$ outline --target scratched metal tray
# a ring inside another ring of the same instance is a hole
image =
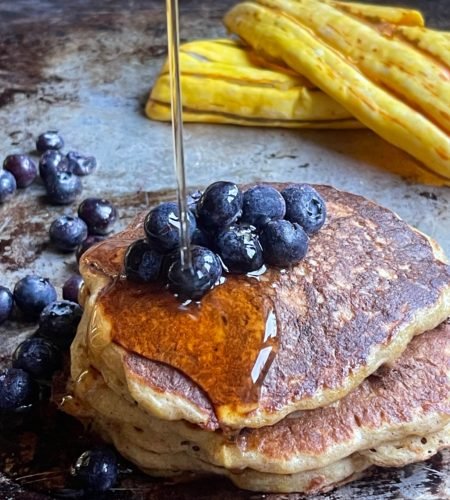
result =
[[[148,121],[142,111],[147,93],[166,53],[164,3],[156,0],[71,0],[1,0],[0,8],[0,158],[14,152],[33,150],[33,137],[46,129],[59,128],[66,139],[67,148],[94,153],[101,163],[98,172],[83,180],[85,196],[106,196],[119,206],[122,226],[153,200],[173,196],[173,179],[170,127]],[[450,255],[450,189],[423,185],[424,174],[412,159],[367,131],[293,131],[247,129],[221,126],[191,125],[186,128],[186,151],[189,183],[193,186],[205,185],[219,178],[251,183],[258,180],[297,181],[326,183],[367,196],[399,213],[405,220],[434,237]],[[0,498],[28,499],[53,497],[57,494],[69,496],[76,492],[60,489],[69,487],[68,470],[74,458],[96,438],[85,434],[77,423],[46,405],[39,409],[40,415],[19,434],[0,432]],[[12,287],[18,279],[32,271],[47,276],[59,287],[67,276],[76,270],[75,257],[54,253],[48,244],[48,227],[57,214],[74,212],[76,207],[49,207],[45,202],[43,187],[37,183],[0,208],[0,283]],[[450,498],[450,452],[444,452],[425,463],[394,470],[374,470],[368,478],[317,498],[340,500],[351,498],[378,499],[416,498],[435,499]],[[150,499],[187,499],[302,498],[297,495],[259,495],[237,490],[225,479],[203,479],[187,484],[173,484],[147,478],[123,462],[122,481],[106,498]],[[182,39],[204,38],[226,35],[219,20],[233,1],[181,0]],[[6,366],[15,346],[35,329],[35,325],[17,318],[0,327],[0,366]],[[450,29],[450,1],[405,0],[410,6],[424,9],[431,25]],[[393,173],[402,170],[403,178]]]

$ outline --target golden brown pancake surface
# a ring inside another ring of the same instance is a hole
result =
[[[89,287],[95,288],[95,279],[110,277],[110,282],[98,293],[95,307],[102,320],[101,334],[128,351],[125,361],[128,369],[143,383],[158,391],[180,392],[195,405],[201,405],[209,415],[204,427],[226,427],[259,426],[274,423],[293,411],[320,407],[342,397],[385,362],[398,357],[413,336],[436,326],[448,316],[450,311],[450,268],[437,258],[429,240],[402,221],[393,213],[361,197],[324,186],[316,186],[327,202],[328,220],[324,227],[312,237],[306,259],[287,270],[272,268],[259,277],[227,275],[225,282],[206,294],[201,303],[182,306],[164,287],[135,284],[121,278],[123,256],[127,246],[135,239],[143,237],[143,214],[124,232],[114,236],[86,253],[81,262],[81,270]]]
[[[264,456],[266,461],[288,459],[300,454],[316,456],[327,453],[336,445],[356,440],[358,433],[378,432],[388,427],[394,429],[406,424],[418,423],[421,418],[428,416],[430,423],[439,419],[442,415],[450,422],[450,322],[445,322],[435,329],[413,339],[401,357],[391,366],[384,365],[361,383],[355,390],[339,401],[326,407],[310,411],[298,412],[273,426],[269,426],[257,429],[244,429],[237,438],[235,443],[242,453],[255,452]]]
[[[329,466],[339,467],[342,460],[363,458],[367,468],[372,462],[384,466],[401,466],[414,461],[423,460],[450,444],[450,322],[445,322],[435,329],[413,339],[403,354],[393,364],[383,366],[348,395],[327,407],[293,413],[275,425],[256,429],[245,429],[231,434],[219,431],[211,432],[189,424],[184,421],[172,422],[150,416],[143,407],[116,393],[105,381],[101,373],[89,366],[89,356],[82,338],[78,336],[81,361],[87,372],[72,388],[76,403],[65,410],[79,417],[89,419],[108,440],[112,439],[121,452],[144,469],[152,467],[156,475],[183,471],[202,472],[207,471],[229,475],[242,487],[275,491],[288,480],[292,491],[303,491],[304,485],[300,481],[307,471],[325,478],[320,489],[331,480]],[[258,481],[263,480],[268,482],[265,486]],[[437,433],[436,439],[430,436]]]

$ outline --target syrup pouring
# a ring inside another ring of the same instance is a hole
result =
[[[188,216],[188,208],[186,180],[184,157],[183,130],[182,107],[182,96],[180,74],[179,51],[179,23],[178,0],[166,0],[167,27],[168,41],[169,67],[171,94],[172,129],[173,141],[174,163],[177,182],[177,190],[179,210],[180,252],[181,267],[182,271],[192,274],[192,262],[190,236],[190,224]]]

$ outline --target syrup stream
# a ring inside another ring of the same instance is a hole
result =
[[[183,271],[192,271],[191,253],[189,233],[189,224],[188,213],[186,180],[184,160],[183,137],[182,104],[182,99],[179,58],[179,23],[178,0],[166,0],[167,29],[168,39],[169,70],[170,78],[172,127],[174,159],[175,172],[177,180],[177,190],[180,220],[180,249],[181,267]]]

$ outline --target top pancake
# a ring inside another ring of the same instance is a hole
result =
[[[315,186],[327,201],[328,219],[324,227],[311,238],[308,254],[302,262],[287,270],[271,268],[259,278],[228,275],[224,283],[205,295],[201,303],[182,307],[165,288],[135,284],[120,278],[124,251],[131,241],[143,236],[143,214],[126,230],[86,252],[79,265],[90,294],[85,313],[91,318],[87,330],[94,367],[116,371],[119,362],[132,396],[159,417],[171,419],[183,418],[208,428],[227,427],[258,427],[275,423],[293,411],[320,407],[342,398],[383,363],[398,358],[413,336],[435,327],[450,315],[450,268],[439,257],[427,238],[403,222],[393,213],[361,197],[324,186]],[[110,356],[114,348],[120,356]]]

